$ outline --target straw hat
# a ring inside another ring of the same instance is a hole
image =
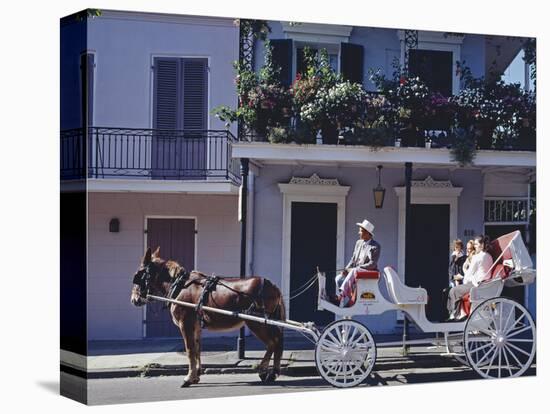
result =
[[[361,223],[355,223],[360,227],[361,227],[371,234],[375,233],[374,232],[374,225],[370,222],[368,220],[364,219]]]

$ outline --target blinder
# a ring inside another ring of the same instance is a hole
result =
[[[134,276],[133,283],[139,286],[140,290],[140,297],[146,297],[148,293],[149,288],[149,284],[151,280],[152,275],[150,269],[151,265],[149,264],[144,268],[138,271]]]

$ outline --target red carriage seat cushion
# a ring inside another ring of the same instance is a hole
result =
[[[356,279],[379,279],[380,277],[380,272],[377,270],[361,270],[363,269],[356,271]]]

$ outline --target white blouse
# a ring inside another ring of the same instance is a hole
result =
[[[465,284],[471,282],[474,286],[478,286],[486,277],[488,272],[493,264],[493,260],[491,255],[486,252],[481,251],[481,252],[474,254],[472,258],[469,266],[466,270],[464,276],[464,280],[463,280]]]

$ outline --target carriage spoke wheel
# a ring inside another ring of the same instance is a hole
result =
[[[471,367],[481,376],[485,378],[496,378],[517,377],[523,374],[530,366],[535,356],[536,340],[536,334],[534,322],[528,311],[520,304],[510,299],[504,298],[495,298],[486,301],[481,304],[473,311],[468,320],[464,333],[465,353]]]
[[[376,358],[376,346],[372,335],[366,327],[357,321],[344,319],[332,323],[325,328],[316,344],[315,351],[316,367],[320,374],[327,382],[336,387],[343,388],[352,387],[359,384],[368,377],[374,365]]]

